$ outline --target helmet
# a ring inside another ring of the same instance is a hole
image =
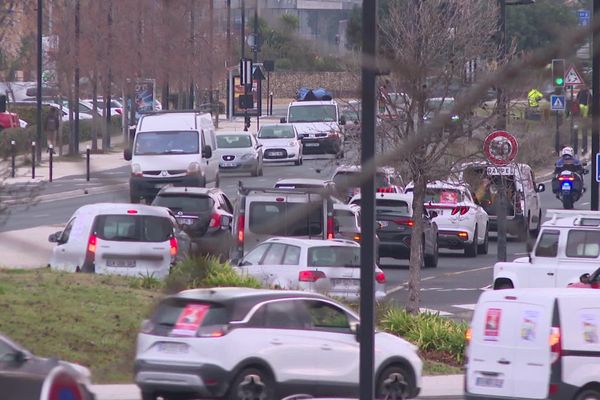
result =
[[[572,157],[574,153],[574,151],[572,147],[567,147],[569,146],[565,147],[564,147],[561,152],[561,156],[563,156],[568,155]]]

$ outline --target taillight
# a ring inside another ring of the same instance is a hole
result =
[[[468,232],[462,232],[462,231],[457,233],[457,236],[463,239],[468,239]]]
[[[380,273],[377,273],[375,278],[377,283],[382,284],[386,282],[386,278],[384,273],[382,272],[378,272]]]
[[[120,115],[122,115],[122,109],[120,108],[115,108],[115,112]]]
[[[356,241],[360,241],[361,239],[361,235],[357,233],[357,234],[354,235],[353,240]]]
[[[178,245],[177,240],[175,237],[171,237],[170,240],[170,252],[171,256],[175,257],[177,255],[178,249]]]
[[[150,320],[144,320],[142,323],[140,331],[143,333],[147,334],[152,333],[152,332],[154,329],[154,323]]]
[[[377,189],[378,194],[379,193],[395,193],[395,191],[393,187],[381,187]]]
[[[216,228],[220,227],[221,223],[221,214],[215,213],[211,215],[211,218],[209,223],[209,227],[212,228]]]
[[[225,336],[229,331],[228,325],[216,325],[204,327],[199,328],[196,334],[197,337],[204,337],[208,338],[210,337],[215,338]]]
[[[549,342],[551,353],[551,363],[554,363],[560,359],[561,353],[561,336],[559,327],[552,327],[550,333]]]
[[[469,345],[471,341],[472,337],[472,330],[470,327],[466,329],[465,336],[465,340],[467,345]]]
[[[576,179],[572,176],[561,176],[557,179],[560,181],[573,181]]]
[[[453,208],[451,212],[451,215],[455,215],[457,214],[464,215],[469,212],[470,208],[469,206],[457,206]]]
[[[319,279],[326,278],[326,275],[321,271],[300,271],[299,274],[299,281],[302,282],[315,282]]]
[[[238,245],[242,246],[244,242],[244,234],[245,216],[243,215],[239,215],[238,217],[237,230],[237,237]]]
[[[97,241],[97,237],[93,234],[91,234],[88,241],[88,246],[87,248],[88,252],[94,254],[96,250]]]
[[[399,225],[405,225],[409,227],[413,227],[414,225],[414,221],[411,219],[406,217],[402,217],[392,221],[395,223]]]
[[[328,216],[327,221],[327,239],[333,239],[334,237],[334,220],[333,216]]]

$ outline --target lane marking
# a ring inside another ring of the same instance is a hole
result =
[[[474,311],[476,304],[462,304],[460,305],[452,305],[452,307],[463,309],[467,310]]]

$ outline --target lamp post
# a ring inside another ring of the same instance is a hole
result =
[[[38,144],[36,157],[39,163],[41,161],[42,135],[42,83],[43,53],[42,49],[43,9],[42,11],[43,4],[43,0],[38,0],[37,5],[37,93],[36,104],[36,140]]]
[[[598,125],[600,113],[600,100],[599,96],[600,90],[600,53],[598,46],[600,43],[600,34],[596,25],[600,16],[600,0],[593,0],[593,22],[594,26],[592,44],[593,53],[592,64],[592,108],[591,112],[592,120],[592,140],[591,145],[592,173],[596,176],[597,164],[596,155],[600,150],[599,126]],[[591,182],[591,210],[599,210],[599,198],[597,177],[592,177]]]

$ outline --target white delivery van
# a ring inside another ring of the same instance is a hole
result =
[[[470,340],[466,349],[465,399],[473,400],[486,399],[600,399],[600,294],[599,290],[571,288],[551,289],[544,288],[534,289],[529,288],[484,292],[479,298],[467,336]]]
[[[126,160],[131,160],[130,197],[132,203],[138,203],[142,197],[149,203],[162,187],[170,184],[182,186],[204,187],[209,184],[219,185],[219,162],[217,156],[212,154],[216,147],[215,129],[210,114],[187,111],[161,111],[142,115],[138,121],[132,148],[125,149],[124,156]]]

